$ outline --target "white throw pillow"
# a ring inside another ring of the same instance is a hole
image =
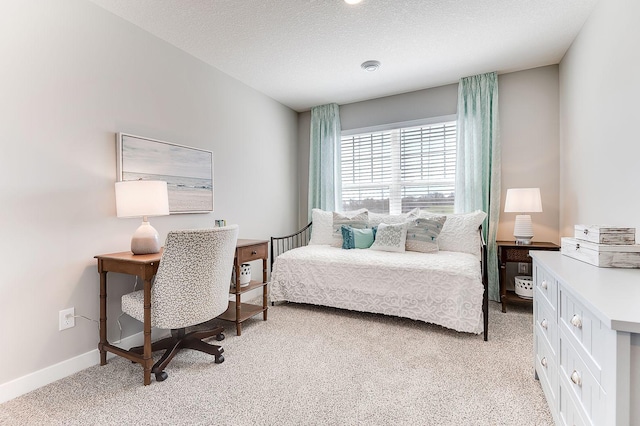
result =
[[[391,224],[380,223],[375,234],[375,240],[370,249],[375,250],[395,252],[404,252],[405,248],[407,231],[407,223]]]
[[[312,211],[312,226],[311,237],[308,245],[331,245],[334,243],[333,232],[334,232],[333,225],[333,212],[315,208]],[[343,212],[343,215],[351,217],[363,212],[367,212],[367,209],[359,209],[359,210]]]
[[[438,237],[438,245],[440,250],[468,253],[475,255],[480,258],[481,239],[478,231],[479,227],[487,216],[486,212],[479,210],[473,212],[464,214],[448,214],[442,230]],[[424,211],[421,211],[420,216],[428,217],[441,216],[436,214]]]
[[[329,211],[325,211],[320,209],[312,209],[312,230],[309,245],[331,245],[333,242],[333,213]]]
[[[382,213],[369,212],[369,227],[372,228],[377,226],[382,223],[389,224],[393,224],[402,223],[412,219],[418,217],[420,211],[417,207],[409,212],[395,215],[388,214]]]

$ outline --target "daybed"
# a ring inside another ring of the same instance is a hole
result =
[[[398,316],[440,325],[461,332],[480,334],[484,331],[484,339],[487,340],[488,308],[486,268],[486,247],[482,239],[480,225],[486,215],[480,211],[464,215],[448,215],[436,240],[439,247],[429,253],[401,250],[397,252],[374,250],[375,245],[368,249],[344,249],[334,242],[341,225],[331,222],[330,215],[335,213],[314,209],[311,223],[296,233],[288,236],[271,238],[271,253],[272,270],[270,282],[270,301],[275,302],[284,301],[320,305],[352,310]],[[368,220],[364,227],[381,229],[388,223],[403,223],[425,214],[416,210],[407,214],[392,216],[368,212]],[[326,235],[330,232],[334,239]]]

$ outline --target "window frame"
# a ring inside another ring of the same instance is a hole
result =
[[[403,129],[418,127],[425,127],[450,122],[457,122],[457,114],[446,115],[426,118],[422,119],[390,123],[379,125],[349,129],[341,131],[340,146],[336,148],[342,151],[342,138],[352,136],[371,133],[377,133],[398,130],[398,134]],[[388,214],[399,214],[402,209],[402,196],[403,188],[401,176],[402,171],[398,165],[397,169],[399,172],[391,182],[382,185],[388,186],[389,199]],[[392,150],[391,161],[400,162],[401,155],[400,150]],[[340,187],[336,189],[342,198],[344,183],[341,178]],[[342,160],[339,166],[339,173],[342,178]],[[373,183],[368,185],[375,187],[380,185]],[[456,142],[458,130],[456,125]],[[339,207],[344,209],[344,203]],[[367,184],[359,185],[364,188]],[[396,143],[400,143],[399,139]]]

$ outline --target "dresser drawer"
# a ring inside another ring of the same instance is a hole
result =
[[[534,335],[535,370],[551,410],[553,413],[556,402],[558,388],[558,364],[551,348],[547,343],[544,337],[539,335],[537,329]]]
[[[532,251],[535,290],[534,297],[534,363],[538,376],[544,376],[539,364],[548,337],[555,352],[557,364],[557,391],[553,399],[549,398],[548,384],[543,385],[556,424],[569,425],[619,426],[640,425],[640,407],[638,400],[640,385],[640,353],[637,349],[640,341],[638,310],[633,309],[638,298],[635,291],[640,280],[640,270],[597,268],[558,253]],[[539,323],[550,310],[545,312],[546,302],[553,306],[554,298],[549,289],[556,292],[555,318],[557,322],[555,338],[550,329],[545,333]],[[542,290],[542,283],[546,280],[546,293]],[[552,373],[547,368],[547,377]]]
[[[248,262],[253,260],[262,259],[267,259],[267,254],[268,248],[267,244],[257,244],[238,248],[237,253],[238,259],[238,263]]]
[[[534,304],[535,314],[534,319],[535,317],[534,331],[541,339],[545,339],[546,343],[551,349],[553,356],[556,357],[557,355],[553,349],[558,337],[558,325],[556,321],[555,312],[551,310],[548,304],[539,302],[541,295],[539,295],[540,290],[535,288]]]
[[[606,396],[600,385],[599,380],[595,378],[576,349],[571,343],[572,338],[561,328],[560,332],[559,349],[559,364],[560,386],[562,390],[570,393],[576,401],[576,409],[583,411],[583,417],[592,424],[597,425],[604,425],[604,410],[606,406]]]
[[[600,382],[606,347],[609,340],[607,335],[613,332],[604,326],[591,312],[584,308],[582,304],[578,302],[572,294],[561,288],[559,294],[560,302],[559,317],[559,328],[565,330],[567,338],[571,340],[576,349],[582,357],[587,365],[599,382]]]
[[[557,308],[557,282],[553,276],[545,268],[534,262],[534,278],[536,294],[542,297],[538,300],[546,302],[554,313]]]
[[[577,407],[572,398],[570,388],[568,384],[561,381],[558,393],[558,407],[560,424],[564,426],[588,426],[593,424],[585,420],[583,410]]]

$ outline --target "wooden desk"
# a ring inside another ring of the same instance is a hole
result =
[[[499,269],[499,283],[502,308],[502,312],[506,312],[506,305],[510,303],[515,304],[521,304],[532,305],[533,300],[519,297],[514,291],[507,291],[506,286],[506,275],[507,263],[512,262],[525,263],[532,264],[532,259],[529,255],[529,251],[535,250],[550,251],[556,251],[561,250],[559,246],[553,243],[547,242],[533,242],[527,245],[517,244],[513,241],[497,241],[497,253]]]
[[[150,384],[151,370],[153,366],[153,361],[151,349],[151,282],[158,269],[162,253],[143,255],[134,255],[129,251],[95,256],[100,276],[100,341],[98,347],[100,354],[100,365],[105,365],[107,351],[141,364],[144,370],[144,385]],[[234,266],[236,273],[236,286],[230,289],[230,293],[235,295],[236,302],[230,302],[228,310],[217,318],[225,320],[235,322],[237,335],[241,336],[242,322],[249,318],[262,312],[264,321],[267,321],[267,275],[268,241],[257,240],[237,239]],[[107,310],[106,306],[107,294],[107,272],[115,272],[139,276],[143,280],[144,300],[143,345],[144,349],[142,355],[136,354],[120,348],[111,344],[107,341]],[[241,263],[262,259],[263,269],[263,281],[251,281],[249,285],[245,287],[239,286],[240,268]],[[261,306],[241,302],[241,294],[259,287],[263,287],[263,300]]]
[[[100,354],[100,365],[105,365],[107,352],[111,352],[135,362],[142,364],[144,371],[144,385],[149,385],[151,381],[151,371],[153,364],[151,348],[151,280],[156,273],[159,265],[162,252],[156,254],[134,255],[129,251],[95,256],[100,277],[100,340],[98,347]],[[142,355],[133,353],[110,344],[107,340],[107,308],[106,304],[107,294],[107,272],[115,272],[139,276],[143,281],[144,298],[143,302],[144,310],[143,335],[144,339]]]

